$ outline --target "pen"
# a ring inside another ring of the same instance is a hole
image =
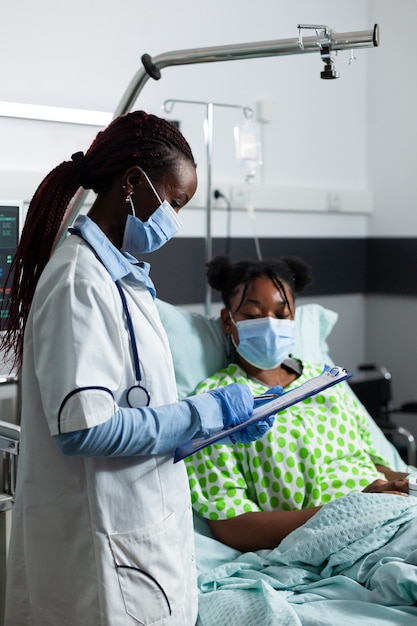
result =
[[[253,397],[254,402],[272,399],[278,397],[278,394],[275,394],[271,393],[269,394],[263,394],[256,396]]]

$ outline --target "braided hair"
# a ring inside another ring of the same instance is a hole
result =
[[[184,158],[196,167],[190,146],[176,126],[168,121],[142,111],[135,111],[116,118],[104,130],[99,132],[85,155],[81,152],[73,154],[71,160],[62,162],[44,178],[31,200],[19,244],[6,280],[4,294],[9,287],[10,294],[6,301],[9,309],[8,328],[0,343],[0,347],[11,360],[13,366],[21,366],[23,351],[23,335],[38,280],[50,257],[59,230],[72,199],[80,187],[91,189],[97,194],[104,193],[110,188],[116,178],[133,165],[138,165],[156,179],[164,174],[174,172],[180,158]],[[3,307],[7,306],[3,298]]]
[[[231,300],[238,291],[240,286],[244,286],[240,302],[237,308],[239,310],[245,299],[247,291],[252,280],[259,277],[264,276],[271,279],[291,312],[291,307],[284,288],[284,283],[288,286],[293,297],[313,281],[311,267],[298,257],[284,257],[255,261],[242,261],[232,264],[226,256],[217,256],[206,265],[208,284],[220,293],[226,309],[231,310]]]

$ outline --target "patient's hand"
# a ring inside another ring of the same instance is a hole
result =
[[[363,492],[374,493],[387,493],[404,496],[408,496],[408,490],[409,484],[407,479],[403,478],[399,478],[391,481],[386,481],[382,479],[377,479],[371,483],[365,488],[364,487]]]
[[[392,481],[400,478],[404,478],[408,477],[409,473],[410,472],[399,472],[391,469],[391,468],[381,465],[376,464],[375,466],[378,471],[385,475],[385,477],[388,481]]]

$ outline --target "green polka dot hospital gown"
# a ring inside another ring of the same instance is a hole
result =
[[[251,444],[218,444],[210,445],[186,459],[193,507],[201,516],[214,520],[231,518],[247,512],[300,509],[322,505],[353,491],[360,491],[373,480],[385,477],[375,469],[375,464],[389,466],[372,446],[368,415],[364,408],[341,383],[278,413],[272,427],[263,437]],[[251,378],[236,364],[232,364],[199,384],[196,392],[200,393],[235,382],[248,384],[254,396],[264,393],[267,388],[263,383]],[[300,377],[288,386],[285,392],[322,373],[322,366],[303,363],[303,371]]]

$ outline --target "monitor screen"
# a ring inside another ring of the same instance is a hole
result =
[[[0,296],[1,300],[0,317],[0,330],[5,330],[7,327],[8,311],[7,304],[7,294],[8,290],[5,291],[5,282],[18,244],[20,231],[22,224],[22,213],[23,203],[0,203]]]

